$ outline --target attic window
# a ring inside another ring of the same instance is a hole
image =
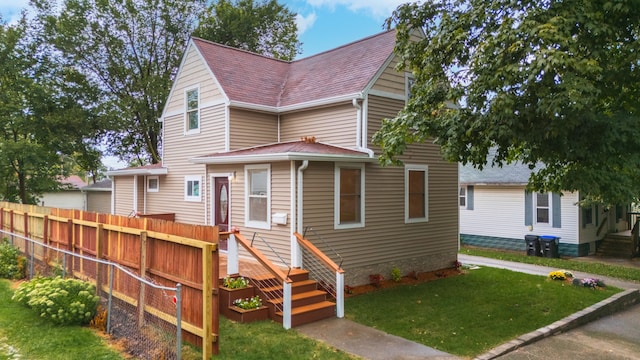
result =
[[[415,78],[411,74],[407,73],[405,73],[405,92],[406,100],[407,102],[412,95],[412,88],[415,82]]]
[[[199,88],[191,89],[185,92],[186,114],[186,122],[185,127],[186,133],[195,133],[199,132]]]

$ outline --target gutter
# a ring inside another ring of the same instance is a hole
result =
[[[308,160],[303,160],[302,165],[298,167],[297,182],[297,209],[296,219],[297,217],[296,225],[297,229],[296,230],[299,234],[303,234],[303,175],[304,171],[308,168],[309,162]],[[294,236],[293,238],[292,257],[292,267],[302,267],[302,251]]]
[[[364,118],[363,114],[362,107],[358,102],[359,99],[355,96],[352,100],[352,105],[356,108],[357,112],[357,118],[356,141],[356,147],[358,151],[362,151],[367,153],[371,159],[375,157],[374,151],[370,149],[363,145],[364,138],[363,133],[364,135]]]

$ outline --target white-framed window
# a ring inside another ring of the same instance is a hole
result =
[[[582,208],[583,218],[583,226],[592,225],[594,224],[593,213],[593,206],[590,206]]]
[[[185,190],[184,195],[185,201],[194,201],[198,202],[201,201],[201,192],[202,176],[185,176],[184,180],[185,186]]]
[[[407,102],[412,95],[412,88],[415,82],[415,79],[413,75],[409,73],[405,73],[405,94],[406,100]]]
[[[269,163],[259,165],[246,165],[245,168],[245,226],[263,229],[270,229],[271,215],[271,193],[271,171]]]
[[[463,208],[466,208],[466,188],[465,186],[461,186],[459,189],[459,206]]]
[[[338,229],[342,229],[364,227],[364,213],[365,173],[364,164],[336,164],[334,170],[334,228]]]
[[[407,164],[405,167],[405,223],[425,222],[428,221],[428,165],[411,165]]]
[[[159,190],[159,177],[157,176],[148,176],[147,179],[147,192],[158,192]]]
[[[541,224],[550,224],[551,214],[551,208],[550,193],[536,193],[534,198],[535,200],[535,215],[536,223]]]
[[[194,133],[198,133],[200,129],[200,117],[199,106],[200,102],[199,95],[199,87],[198,87],[185,90],[185,133],[188,134]]]

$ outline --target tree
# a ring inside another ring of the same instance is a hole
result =
[[[54,191],[60,187],[59,178],[70,174],[63,165],[65,157],[77,158],[77,153],[93,153],[97,152],[91,140],[97,126],[89,106],[93,101],[91,94],[74,92],[73,87],[82,77],[70,69],[60,66],[40,35],[40,29],[24,18],[15,25],[0,24],[0,184],[0,194],[4,200],[34,204],[43,192]],[[98,168],[99,158],[83,163],[85,169]]]
[[[194,36],[219,43],[276,58],[284,60],[292,60],[296,55],[301,53],[301,45],[297,37],[297,26],[295,22],[295,13],[290,12],[284,5],[278,4],[277,0],[265,0],[257,2],[253,0],[239,0],[235,2],[228,0],[219,0],[208,7],[206,15],[200,22]]]
[[[189,1],[175,0],[133,0],[113,1],[91,0],[65,0],[59,12],[55,11],[50,0],[35,0],[31,3],[36,7],[39,19],[45,28],[47,40],[62,54],[65,64],[88,78],[87,91],[99,91],[101,98],[100,115],[105,125],[109,152],[126,161],[138,161],[144,163],[156,163],[160,162],[161,126],[158,122],[186,44],[195,26],[198,15],[204,7],[204,0]]]
[[[404,110],[393,119],[387,120],[373,139],[384,148],[381,162],[394,163],[409,143],[433,140],[439,144],[446,159],[472,164],[480,169],[489,163],[495,167],[518,160],[532,167],[541,162],[546,166],[530,176],[529,189],[539,191],[579,191],[589,199],[611,204],[640,200],[640,119],[640,2],[633,0],[612,1],[608,0],[437,0],[416,4],[405,4],[396,9],[386,24],[397,29],[397,53],[401,59],[399,69],[407,68],[415,77],[412,94]],[[426,34],[422,40],[412,41],[411,35],[420,28]],[[486,159],[490,149],[496,149],[494,158]]]

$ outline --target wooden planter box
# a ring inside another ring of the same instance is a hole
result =
[[[251,309],[247,310],[234,306],[229,308],[230,312],[230,316],[228,316],[229,319],[237,322],[244,323],[267,320],[269,317],[269,312],[268,307],[264,306],[256,309]]]
[[[231,318],[235,315],[231,308],[238,308],[233,305],[233,302],[237,299],[251,298],[251,297],[255,296],[255,289],[252,285],[245,288],[235,289],[226,288],[221,286],[219,289],[219,308],[221,313],[228,318],[232,319]]]

